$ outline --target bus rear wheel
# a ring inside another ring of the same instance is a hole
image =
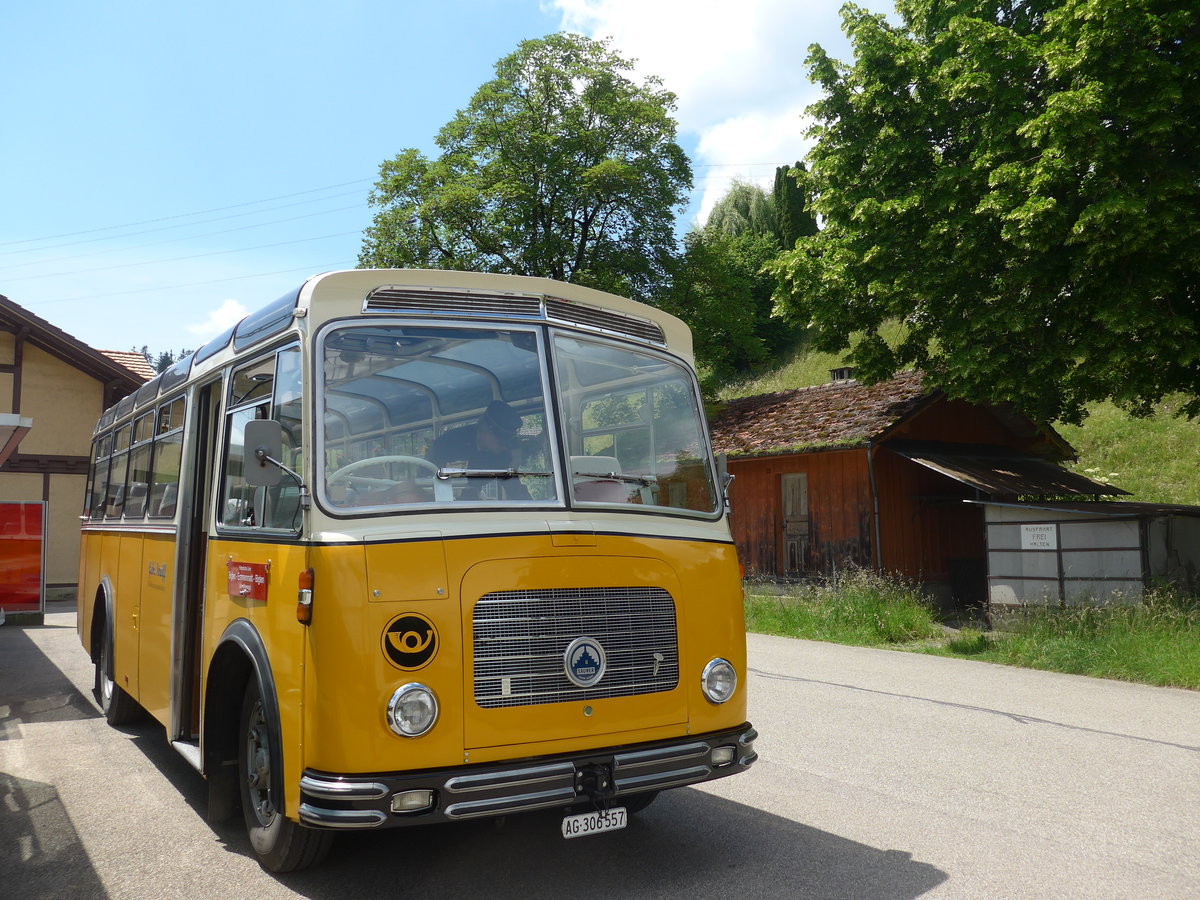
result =
[[[288,819],[282,811],[282,798],[279,767],[281,763],[279,725],[266,710],[257,681],[252,678],[246,688],[241,709],[239,733],[240,738],[239,765],[240,798],[249,839],[260,865],[269,871],[281,873],[303,870],[317,864],[327,855],[332,843],[333,832],[310,829]]]
[[[106,619],[102,628],[102,635],[95,668],[95,692],[102,711],[109,725],[118,726],[129,724],[137,720],[140,714],[140,708],[130,695],[116,683],[114,677],[113,632],[112,623]]]

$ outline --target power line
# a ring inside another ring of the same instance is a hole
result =
[[[21,304],[30,307],[85,300],[93,300],[158,291],[169,291],[221,283],[267,277],[303,271],[311,273],[318,273],[350,268],[356,266],[356,261],[344,261],[316,266],[307,266],[275,271],[178,284],[99,294],[92,294],[73,297],[31,302]]]
[[[270,212],[302,205],[327,199],[331,199],[355,193],[350,191],[319,198],[315,201],[311,199],[247,212],[235,213],[226,216],[157,227],[119,235],[95,237],[81,240],[49,245],[37,249],[45,250],[113,240],[169,230],[194,225],[198,225],[227,220],[265,212]],[[18,253],[29,253],[31,248],[19,248],[4,251],[0,251],[0,255],[6,256]],[[108,230],[110,228],[102,228],[87,232],[79,232],[76,234],[85,234]],[[132,226],[111,226],[112,229]],[[201,215],[199,213],[187,214],[187,216]],[[255,201],[255,203],[262,203],[270,201]],[[9,243],[23,243],[19,241]],[[166,221],[164,220],[150,220],[154,221]]]
[[[361,234],[358,230],[308,238],[298,239],[254,246],[208,252],[172,258],[120,264],[61,273],[44,273],[5,279],[10,282],[46,277],[71,276],[128,268],[177,262],[228,254],[273,248],[312,241],[330,239],[345,236]]]
[[[353,185],[372,183],[372,179],[359,179],[313,189],[220,207],[116,225],[105,226],[98,228],[5,242],[0,242],[0,247],[4,247],[97,233],[197,216],[272,202]]]
[[[184,241],[192,241],[208,237],[230,234],[236,232],[296,221],[301,219],[358,209],[358,204],[294,216],[209,232],[146,242],[141,244],[121,247],[121,252],[125,252]],[[109,248],[84,253],[27,262],[0,265],[0,270],[32,266],[44,266],[54,263],[65,262],[113,252]],[[56,271],[34,275],[11,277],[5,276],[4,281],[17,281],[40,277],[51,277],[67,274],[78,274],[78,272],[65,273]],[[133,263],[128,265],[140,265],[144,263]]]

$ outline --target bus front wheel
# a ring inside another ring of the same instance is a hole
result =
[[[252,677],[244,694],[240,718],[239,780],[241,804],[250,842],[261,865],[269,871],[282,873],[306,869],[320,862],[329,851],[333,836],[332,832],[310,829],[290,820],[284,815],[277,768],[280,764],[280,728],[265,708],[257,681]]]

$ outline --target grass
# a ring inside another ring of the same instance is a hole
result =
[[[847,353],[831,353],[812,351],[802,342],[787,360],[774,369],[726,384],[717,393],[717,398],[722,401],[828,383],[830,379],[830,370],[848,365]],[[880,330],[881,336],[893,347],[905,336],[905,330],[899,323],[887,323]],[[850,337],[855,343],[860,336],[856,333]]]
[[[940,647],[927,648],[924,652],[1088,676],[1200,690],[1200,604],[1167,590],[1149,593],[1141,602],[1127,606],[1097,606],[1029,611],[1018,620],[1005,625],[1005,631],[991,634],[966,630]]]
[[[792,586],[784,593],[779,593],[773,585],[748,584],[746,609],[748,631],[864,646],[886,646],[941,637],[945,631],[934,619],[931,606],[915,588],[897,579],[888,579],[866,571],[851,571],[835,583]]]
[[[748,582],[746,612],[748,631],[868,647],[885,647],[1073,674],[1200,690],[1200,601],[1169,591],[1155,591],[1138,603],[1127,606],[1101,606],[1066,609],[1030,609],[996,633],[973,629],[950,631],[937,622],[932,607],[911,584],[865,572],[853,572],[835,584],[786,587]]]
[[[1176,399],[1160,403],[1153,415],[1146,418],[1136,418],[1108,402],[1091,405],[1082,426],[1059,424],[1056,429],[1079,452],[1080,460],[1075,469],[1094,476],[1101,475],[1117,486],[1131,492],[1131,500],[1200,506],[1200,480],[1195,475],[1200,460],[1200,420],[1187,420],[1176,415],[1180,402]]]

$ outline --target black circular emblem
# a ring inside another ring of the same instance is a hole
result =
[[[401,615],[390,621],[383,634],[382,644],[385,655],[392,664],[401,669],[410,670],[421,668],[431,660],[437,651],[437,632],[431,621],[421,615],[409,613]]]

